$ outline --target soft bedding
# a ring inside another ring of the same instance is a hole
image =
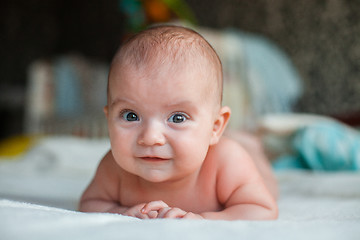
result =
[[[52,138],[41,139],[31,150],[23,156],[12,159],[0,159],[0,239],[160,239],[327,239],[360,239],[360,174],[356,172],[313,172],[306,170],[286,170],[276,172],[280,189],[280,195],[278,200],[280,216],[277,221],[240,221],[178,220],[140,220],[115,214],[97,213],[81,213],[76,211],[78,198],[90,180],[101,157],[109,147],[109,140],[92,140],[69,137]]]

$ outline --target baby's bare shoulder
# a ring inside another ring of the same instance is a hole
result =
[[[82,202],[93,199],[111,200],[116,199],[119,179],[119,177],[116,173],[116,167],[112,157],[111,151],[109,151],[102,159],[99,164],[94,177],[82,196],[81,201]]]
[[[224,137],[211,151],[212,156],[216,162],[218,167],[217,170],[217,190],[220,201],[225,202],[229,197],[235,189],[237,189],[251,181],[255,178],[259,178],[259,174],[253,161],[250,156],[242,146],[237,142],[231,139]]]
[[[242,162],[251,161],[250,157],[244,148],[236,141],[230,138],[226,137],[222,137],[220,141],[215,145],[210,148],[209,154],[212,158],[213,156],[219,164],[219,166],[224,166],[222,167],[228,166],[232,164],[238,164]]]
[[[111,150],[109,150],[102,159],[99,164],[98,168],[106,169],[110,169],[109,170],[113,168],[116,164],[115,160],[112,154]]]
[[[111,151],[109,151],[102,159],[99,164],[96,171],[95,175],[90,185],[94,187],[95,188],[102,188],[100,189],[112,188],[116,187],[120,179],[120,175],[119,168],[116,163],[112,155]]]

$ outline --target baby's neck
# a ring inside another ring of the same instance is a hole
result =
[[[199,174],[200,173],[196,172],[188,176],[178,179],[174,179],[166,181],[160,182],[151,182],[144,179],[140,177],[136,177],[138,178],[138,184],[140,188],[145,189],[152,191],[159,192],[175,192],[182,191],[188,189],[193,189],[197,184]]]

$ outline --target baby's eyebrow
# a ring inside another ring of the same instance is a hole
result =
[[[110,106],[118,105],[119,104],[128,103],[135,104],[135,102],[133,100],[124,98],[116,98],[110,102]]]
[[[117,98],[118,99],[115,99],[110,102],[110,106],[113,106],[125,101],[122,100]]]
[[[184,100],[186,101],[172,102],[167,102],[165,105],[165,107],[172,109],[180,108],[179,109],[181,110],[183,108],[194,110],[198,109],[197,108],[197,104],[196,106],[192,101]]]
[[[185,100],[184,101],[174,102],[167,102],[165,105],[168,107],[185,106],[183,105],[194,105],[191,101]]]

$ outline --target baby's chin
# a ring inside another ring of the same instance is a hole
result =
[[[161,170],[155,169],[151,169],[153,170],[149,170],[144,174],[137,174],[137,176],[141,178],[144,181],[154,184],[175,184],[179,182],[191,174],[185,173],[181,175],[180,173],[174,174],[172,170],[168,171]]]
[[[158,171],[154,171],[151,173],[143,174],[137,176],[143,179],[143,180],[149,183],[158,184],[170,182],[173,182],[173,180],[172,176],[169,176],[169,174],[165,174]]]
[[[158,167],[160,168],[153,167],[149,168],[148,166],[147,168],[139,170],[140,171],[133,172],[133,174],[140,178],[144,181],[150,183],[162,183],[170,181],[172,181],[173,177],[174,177],[172,173],[173,171],[170,169],[164,169],[164,167]]]

